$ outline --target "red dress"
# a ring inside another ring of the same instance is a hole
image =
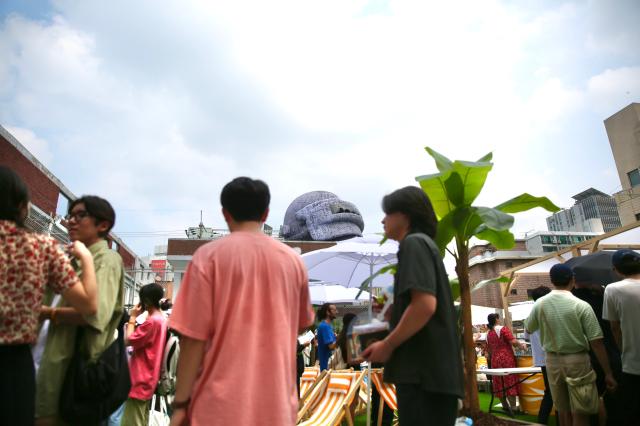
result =
[[[510,342],[514,339],[512,332],[506,327],[502,327],[499,336],[493,328],[487,333],[487,343],[490,355],[490,368],[516,368],[516,359]],[[508,388],[506,392],[507,396],[518,396],[518,390],[516,384],[518,379],[516,375],[510,375],[506,376],[494,376],[492,381],[493,383],[493,393],[499,398],[503,397],[502,388]]]

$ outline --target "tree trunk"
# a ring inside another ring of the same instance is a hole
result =
[[[469,280],[469,271],[468,246],[459,244],[457,248],[458,254],[456,269],[460,286],[462,323],[463,327],[463,344],[465,384],[465,397],[464,406],[472,411],[479,410],[479,403],[477,386],[475,345],[473,339],[471,308],[471,296]]]

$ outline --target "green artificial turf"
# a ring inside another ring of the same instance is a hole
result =
[[[488,412],[489,405],[491,397],[490,393],[483,392],[479,392],[479,397],[480,409],[484,412]],[[516,419],[529,422],[536,423],[537,419],[537,416],[522,414],[515,417]],[[358,416],[354,419],[354,426],[366,426],[366,415],[362,415]],[[493,411],[492,414],[503,417],[509,418],[509,416],[499,411]],[[494,399],[494,405],[500,403],[499,399]]]

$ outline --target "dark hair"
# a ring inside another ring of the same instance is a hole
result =
[[[532,289],[530,293],[533,300],[535,301],[551,292],[551,289],[545,286],[540,286],[533,289]]]
[[[142,286],[139,292],[140,302],[143,308],[146,309],[150,306],[152,306],[157,309],[160,309],[160,301],[164,295],[164,290],[162,286],[156,283],[153,283]]]
[[[397,190],[385,196],[382,201],[382,208],[385,214],[388,214],[400,212],[408,216],[410,223],[411,232],[422,232],[435,239],[437,227],[437,219],[430,200],[426,194],[420,188],[412,186],[408,186]]]
[[[20,227],[24,227],[24,221],[21,215],[21,210],[29,201],[29,192],[27,187],[21,178],[11,169],[5,166],[0,166],[0,220],[7,220],[15,222]]]
[[[488,322],[488,327],[491,329],[493,329],[496,323],[499,318],[499,314],[493,313],[494,314],[489,314],[487,318]]]
[[[342,329],[337,338],[336,342],[338,347],[340,347],[343,359],[343,360],[347,361],[347,336],[348,328],[351,323],[356,317],[356,315],[352,313],[347,313],[343,316],[342,323]]]
[[[239,177],[226,184],[222,190],[220,197],[222,207],[229,212],[233,219],[240,222],[247,221],[259,221],[267,210],[270,200],[270,194],[269,189],[266,183],[260,180],[256,180],[246,177]]]
[[[318,320],[321,321],[325,320],[328,317],[328,313],[330,306],[334,305],[331,303],[325,303],[318,309],[317,314]]]
[[[614,267],[619,273],[625,276],[634,275],[640,273],[640,256],[636,252],[626,249],[617,251],[614,255],[613,261]]]
[[[100,197],[91,195],[85,195],[73,201],[69,204],[68,211],[69,214],[75,206],[81,203],[83,204],[88,214],[95,219],[96,224],[103,222],[109,222],[109,228],[99,234],[100,237],[105,238],[109,235],[108,234],[115,224],[116,215],[114,209],[108,201]]]

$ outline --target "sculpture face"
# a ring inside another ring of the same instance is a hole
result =
[[[325,191],[315,191],[301,195],[292,202],[286,212],[283,225],[281,229],[281,237],[288,240],[311,241],[327,241],[340,240],[362,235],[364,224],[362,217],[356,206],[352,203],[340,200],[336,195]]]

